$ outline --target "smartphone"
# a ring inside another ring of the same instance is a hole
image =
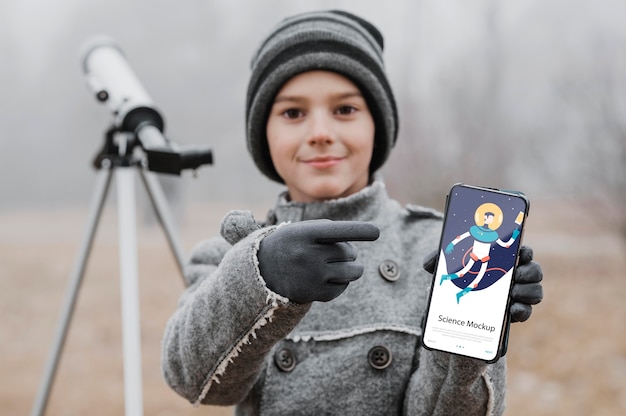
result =
[[[529,212],[529,201],[523,193],[455,183],[448,194],[439,249],[439,255],[433,278],[428,305],[424,321],[422,343],[425,348],[442,351],[493,362],[505,353],[508,336],[509,314],[509,297],[525,222]]]

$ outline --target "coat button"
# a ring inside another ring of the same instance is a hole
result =
[[[296,365],[296,361],[295,356],[291,350],[286,348],[283,348],[276,352],[274,358],[275,363],[280,370],[284,372],[290,372],[294,369]]]
[[[387,368],[391,364],[392,360],[392,355],[390,351],[386,347],[382,346],[375,346],[369,351],[368,355],[368,359],[369,363],[374,369],[381,370]]]
[[[400,273],[398,265],[394,261],[390,260],[385,260],[379,264],[379,272],[384,279],[388,281],[392,282],[396,281],[399,277]]]

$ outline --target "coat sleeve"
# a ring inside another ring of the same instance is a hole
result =
[[[177,309],[168,322],[162,344],[162,369],[165,380],[176,392],[196,405],[200,404],[233,405],[243,400],[259,377],[267,355],[273,345],[286,336],[306,313],[310,306],[291,303],[286,299],[268,289],[260,275],[256,255],[261,239],[274,229],[259,229],[232,245],[219,238],[202,243],[194,249],[185,273],[189,287],[181,297]]]
[[[499,415],[503,414],[505,405],[506,361],[504,356],[491,365],[482,361],[436,351],[429,351],[420,346],[420,361],[418,370],[412,375],[405,398],[405,415]]]

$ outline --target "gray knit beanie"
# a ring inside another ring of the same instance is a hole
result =
[[[252,72],[248,87],[246,107],[246,129],[248,149],[261,172],[274,181],[283,182],[275,169],[271,159],[266,134],[266,125],[276,94],[289,79],[301,73],[312,70],[329,70],[347,77],[359,88],[367,103],[375,124],[375,142],[370,168],[371,174],[383,165],[396,141],[398,126],[398,118],[394,96],[385,74],[382,53],[384,45],[382,34],[372,24],[357,16],[343,11],[320,11],[300,14],[283,20],[264,41],[252,59]]]

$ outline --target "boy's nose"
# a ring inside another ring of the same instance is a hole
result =
[[[335,141],[331,120],[329,120],[327,116],[323,115],[317,115],[311,118],[311,126],[310,133],[308,141],[310,145],[321,144],[330,144]]]

